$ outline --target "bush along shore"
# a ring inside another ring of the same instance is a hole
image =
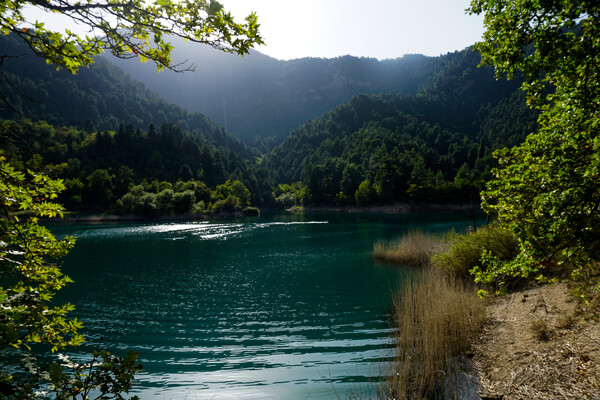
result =
[[[451,232],[442,236],[412,231],[391,242],[381,242],[374,245],[373,257],[378,260],[410,268],[416,268],[414,277],[402,285],[395,298],[393,323],[398,332],[395,337],[396,357],[382,390],[382,397],[389,399],[412,399],[419,398],[446,399],[474,398],[476,393],[481,399],[511,399],[534,398],[538,399],[577,398],[600,399],[600,325],[598,321],[598,297],[585,290],[581,277],[557,279],[542,284],[523,279],[506,282],[475,283],[477,273],[481,271],[487,257],[508,261],[518,255],[518,242],[509,231],[493,223],[466,236]]]
[[[168,182],[162,182],[154,181],[149,184],[133,186],[125,195],[118,199],[114,207],[103,210],[107,212],[97,213],[92,211],[66,212],[60,222],[82,222],[86,223],[103,222],[119,222],[151,220],[156,221],[165,221],[198,220],[249,217],[260,216],[260,210],[256,207],[250,205],[251,194],[244,184],[237,180],[233,181],[228,181],[212,190],[199,181],[190,180],[186,182],[179,181],[174,185]]]

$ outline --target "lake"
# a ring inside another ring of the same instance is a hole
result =
[[[411,269],[388,266],[371,261],[370,254],[374,241],[392,239],[414,229],[441,233],[453,228],[462,233],[469,224],[467,212],[426,214],[343,214],[323,213],[267,215],[258,218],[230,221],[81,225],[55,225],[52,230],[59,236],[67,234],[78,237],[76,246],[64,260],[64,272],[76,281],[61,292],[58,301],[70,301],[78,307],[74,314],[83,322],[87,341],[76,357],[95,348],[98,338],[103,337],[103,347],[118,355],[129,349],[139,352],[144,371],[139,374],[135,393],[142,399],[344,399],[354,392],[365,398],[376,395],[378,378],[387,371],[393,355],[389,317],[393,292],[403,280],[410,279]]]

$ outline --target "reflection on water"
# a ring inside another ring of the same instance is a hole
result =
[[[206,221],[199,222],[177,223],[169,223],[149,225],[123,226],[97,228],[93,228],[69,233],[78,237],[88,239],[108,239],[135,240],[146,240],[149,235],[160,235],[161,239],[169,239],[173,240],[189,238],[191,235],[200,239],[226,239],[231,236],[251,232],[258,229],[266,229],[279,226],[309,225],[316,224],[327,224],[327,221],[291,222],[247,223],[210,223]]]
[[[395,237],[418,226],[428,230],[444,230],[465,225],[466,216],[345,216],[321,214],[314,216],[281,216],[232,222],[200,222],[114,225],[78,225],[54,228],[58,234],[72,234],[79,237],[76,247],[65,261],[64,269],[77,282],[63,291],[60,300],[77,304],[77,316],[83,321],[89,344],[87,351],[101,335],[110,351],[121,352],[130,349],[138,351],[144,367],[135,393],[143,399],[267,399],[296,398],[319,399],[344,398],[352,391],[370,395],[376,391],[378,378],[387,367],[392,355],[388,314],[391,302],[390,295],[400,278],[409,274],[410,270],[374,264],[369,255],[375,241]]]

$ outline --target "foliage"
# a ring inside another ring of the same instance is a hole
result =
[[[550,2],[533,2],[523,1],[505,2],[473,0],[470,12],[485,13],[486,30],[483,41],[476,46],[482,52],[482,62],[495,65],[498,75],[505,73],[511,78],[519,71],[525,78],[523,88],[529,96],[528,104],[541,110],[539,118],[540,129],[529,136],[522,145],[495,153],[502,168],[493,171],[494,177],[483,194],[483,204],[486,210],[497,214],[500,221],[509,226],[519,240],[520,253],[516,259],[506,263],[488,254],[488,272],[477,277],[481,280],[503,283],[521,277],[543,279],[568,273],[588,275],[597,269],[600,258],[600,188],[600,139],[599,135],[600,99],[600,25],[597,3],[585,1],[561,0]]]
[[[364,205],[401,201],[472,202],[495,162],[491,154],[494,149],[519,142],[534,124],[535,116],[514,93],[516,85],[493,81],[491,68],[477,69],[478,55],[468,50],[431,60],[421,86],[412,88],[418,96],[359,96],[293,131],[289,137],[271,153],[262,157],[203,116],[192,114],[161,101],[141,85],[125,77],[105,60],[99,60],[88,69],[82,69],[76,76],[39,65],[39,60],[7,59],[2,66],[35,93],[40,103],[23,102],[20,111],[51,122],[2,122],[8,129],[31,142],[32,150],[41,156],[40,166],[48,166],[56,176],[64,178],[67,189],[59,199],[70,209],[89,211],[109,210],[135,185],[156,180],[172,182],[196,180],[213,189],[227,180],[243,182],[250,192],[252,204],[284,207],[315,204],[355,205],[358,186],[367,179],[374,193],[359,200]],[[14,51],[24,52],[12,35],[0,39]],[[339,66],[358,74],[360,68],[349,60],[338,60]],[[96,170],[106,170],[110,179],[87,181]],[[279,191],[277,184],[291,185],[299,181],[305,189]],[[203,200],[206,207],[211,199],[195,190],[196,202]],[[0,111],[5,118],[16,118],[14,113]],[[316,69],[312,62],[304,62],[303,68]],[[61,127],[64,123],[80,127]]]
[[[62,274],[58,266],[48,263],[47,259],[57,259],[65,255],[74,244],[74,239],[69,237],[58,241],[48,229],[37,224],[40,217],[49,217],[62,216],[62,208],[57,204],[51,202],[64,187],[62,182],[30,171],[26,174],[18,171],[6,161],[5,157],[0,154],[0,204],[2,215],[0,222],[0,267],[2,268],[1,289],[2,348],[8,346],[29,348],[32,343],[42,343],[50,345],[53,351],[72,345],[80,344],[83,339],[76,331],[81,326],[77,320],[66,320],[65,315],[74,308],[69,304],[52,308],[49,304],[56,291],[72,281]],[[11,214],[20,210],[19,216]]]
[[[222,212],[220,211],[229,212],[234,212],[242,209],[240,199],[233,195],[228,195],[225,199],[217,200],[212,206],[212,210],[215,212]]]
[[[2,72],[10,79],[14,86],[0,82],[0,90],[13,105],[13,109],[6,107],[0,107],[0,117],[7,119],[21,119],[24,115],[37,121],[43,120],[54,126],[73,125],[90,133],[105,130],[118,131],[123,124],[124,135],[119,135],[118,146],[130,145],[137,128],[149,130],[151,124],[158,129],[164,124],[169,123],[192,135],[201,137],[209,144],[233,150],[246,158],[255,155],[250,149],[204,115],[197,113],[190,113],[186,110],[168,103],[105,59],[99,58],[88,68],[81,69],[75,76],[65,71],[57,71],[38,58],[28,53],[29,49],[15,35],[5,36],[0,35],[0,48],[5,52],[25,55],[19,58],[6,58],[1,65]],[[32,102],[23,97],[24,92]],[[132,126],[133,130],[127,131],[128,125]]]
[[[27,138],[27,144],[7,141],[3,142],[12,157],[12,163],[21,164],[35,162],[65,180],[66,190],[59,196],[59,200],[68,206],[70,210],[115,210],[125,213],[133,212],[132,206],[139,201],[134,194],[122,199],[136,183],[143,185],[142,191],[155,194],[158,198],[145,197],[145,206],[137,212],[145,215],[168,214],[186,209],[189,202],[185,205],[177,197],[178,211],[174,211],[175,204],[167,191],[160,196],[160,192],[167,189],[173,190],[173,194],[189,190],[195,193],[195,202],[202,200],[207,204],[210,200],[210,188],[226,181],[227,176],[234,173],[246,183],[252,185],[252,193],[256,193],[258,184],[251,164],[240,155],[225,148],[213,146],[199,133],[184,132],[173,125],[166,124],[159,129],[150,128],[144,132],[129,125],[123,126],[116,132],[88,132],[69,127],[55,127],[43,122],[21,121],[0,121],[0,127],[11,135]],[[241,183],[233,185],[238,195],[246,202],[255,201],[250,194],[239,187]],[[184,181],[178,181],[184,165],[191,171],[193,176]],[[34,155],[26,151],[28,147],[38,153]],[[119,198],[126,202],[118,205]]]
[[[3,214],[0,223],[0,356],[3,367],[0,373],[0,393],[3,398],[32,398],[36,390],[43,390],[53,394],[55,398],[86,398],[91,389],[98,388],[105,398],[120,398],[131,389],[133,374],[141,368],[136,362],[137,354],[131,353],[124,358],[111,357],[107,352],[97,353],[91,365],[83,365],[52,363],[45,367],[30,354],[33,345],[42,345],[52,352],[81,344],[84,338],[79,334],[80,322],[66,315],[75,308],[70,304],[53,305],[52,300],[57,291],[72,281],[60,271],[57,260],[66,255],[75,242],[70,236],[58,241],[48,229],[38,224],[39,218],[62,216],[63,208],[52,201],[64,187],[63,182],[32,171],[20,172],[7,162],[6,157],[0,152],[0,210]],[[104,361],[99,365],[93,365],[99,355]]]
[[[409,55],[394,59],[378,60],[371,58],[346,56],[329,59],[309,58],[282,61],[255,52],[243,59],[213,52],[209,55],[210,49],[174,40],[174,58],[191,59],[204,74],[178,74],[167,71],[158,80],[153,66],[116,60],[119,66],[167,100],[191,111],[200,111],[247,142],[259,147],[266,144],[270,150],[300,125],[361,94],[395,93],[410,96],[425,96],[446,104],[445,114],[455,119],[461,126],[460,130],[473,128],[470,119],[477,114],[484,118],[487,104],[495,104],[498,99],[506,97],[519,86],[516,82],[494,81],[492,68],[477,68],[479,55],[469,49],[436,57]],[[270,145],[262,141],[266,137],[277,137],[276,141]],[[461,122],[458,116],[467,117]]]
[[[291,184],[283,183],[278,184],[271,194],[276,206],[286,209],[295,206],[300,206],[306,204],[309,198],[308,188],[301,182],[299,181]]]
[[[243,211],[244,215],[249,216],[260,216],[260,209],[259,209],[256,207],[247,207],[243,209]]]
[[[522,130],[527,118],[512,108],[521,109],[513,104],[521,99],[513,96],[503,101],[467,93],[461,93],[470,100],[461,99],[464,109],[454,110],[450,105],[459,101],[440,102],[432,95],[413,97],[392,95],[378,96],[361,95],[294,130],[286,140],[263,159],[261,166],[273,171],[273,181],[290,183],[300,180],[309,190],[311,204],[356,204],[364,205],[402,201],[469,202],[477,197],[481,182],[487,178],[494,161],[491,154],[494,149],[523,138]],[[472,111],[482,106],[478,101],[499,101],[485,106],[494,110],[494,114]],[[490,129],[499,127],[504,130],[501,135]],[[513,115],[521,124],[512,124]]]
[[[124,357],[115,357],[105,350],[100,351],[96,350],[93,354],[92,360],[88,363],[81,364],[74,362],[68,357],[64,355],[59,355],[60,362],[54,362],[50,364],[39,373],[39,377],[49,383],[46,390],[54,395],[56,399],[89,399],[93,392],[96,399],[124,399],[123,394],[128,393],[133,387],[134,374],[141,370],[141,365],[137,363],[137,353],[130,351]],[[136,395],[131,400],[139,399]]]
[[[211,198],[216,201],[225,200],[232,196],[238,199],[239,203],[239,207],[244,208],[250,206],[250,199],[251,195],[250,192],[243,183],[238,180],[231,181],[229,180],[225,183],[217,186]]]
[[[117,57],[126,58],[138,57],[142,63],[152,59],[159,70],[166,68],[177,69],[178,65],[171,60],[172,45],[166,40],[168,35],[174,35],[194,42],[208,44],[223,51],[246,54],[253,45],[263,43],[258,31],[259,26],[255,13],[248,15],[244,24],[236,23],[230,13],[226,12],[221,4],[215,1],[202,0],[191,2],[179,2],[168,0],[159,0],[149,3],[139,0],[134,0],[124,3],[117,0],[84,3],[65,0],[33,1],[5,2],[0,7],[0,32],[5,35],[12,33],[18,36],[38,55],[45,59],[47,63],[62,67],[74,73],[81,67],[92,63],[95,56],[107,50]],[[48,13],[58,13],[89,29],[92,35],[83,35],[67,29],[61,32],[46,28],[44,21],[31,21],[24,10],[29,6],[36,7]]]
[[[491,224],[479,229],[475,232],[467,235],[464,235],[453,232],[446,235],[444,239],[448,244],[448,249],[433,256],[432,261],[436,266],[446,269],[462,277],[467,277],[474,268],[481,269],[481,261],[482,255],[486,252],[504,261],[511,260],[518,254],[518,243],[516,237],[507,229],[497,224]]]
[[[241,181],[229,181],[216,187],[214,191],[207,187],[203,182],[194,180],[178,181],[174,186],[168,182],[159,182],[155,180],[150,183],[136,185],[117,202],[115,210],[121,214],[133,214],[151,218],[157,216],[191,214],[199,215],[223,211],[230,212],[242,210],[248,210],[248,215],[257,215],[257,209],[249,207],[251,194]]]
[[[366,205],[371,204],[375,202],[377,198],[377,190],[373,186],[369,180],[363,180],[359,185],[356,191],[354,196],[357,204],[360,205]]]
[[[297,129],[273,152],[262,157],[203,116],[188,113],[164,102],[102,59],[75,75],[54,70],[34,59],[6,59],[2,67],[40,103],[22,102],[18,109],[34,118],[47,120],[52,125],[23,121],[10,127],[22,137],[34,137],[34,150],[68,186],[60,200],[70,209],[109,209],[135,184],[154,181],[200,180],[213,189],[227,180],[240,180],[251,191],[253,204],[285,206],[317,204],[354,205],[360,182],[369,180],[377,195],[367,197],[365,204],[408,201],[470,202],[495,164],[491,154],[494,149],[519,142],[535,123],[535,113],[528,110],[514,90],[518,84],[493,81],[491,68],[477,69],[478,55],[468,49],[428,61],[420,85],[410,90],[419,96],[359,96]],[[110,189],[112,196],[97,198],[85,179],[97,169],[106,169],[114,179],[101,190]],[[300,182],[307,190],[282,196],[276,185]],[[11,35],[0,39],[12,51],[23,53],[19,40]],[[352,60],[336,60],[336,66],[354,74],[361,71]],[[15,118],[15,113],[0,110],[4,118]],[[134,175],[121,174],[120,167],[130,168]],[[315,70],[313,63],[306,61],[301,68]],[[196,201],[211,202],[196,193]],[[80,128],[59,128],[64,124]]]
[[[442,62],[439,58],[411,55],[392,60],[379,61],[375,59],[346,56],[329,59],[315,58],[305,58],[293,60],[277,60],[254,51],[242,60],[224,54],[208,53],[209,49],[194,47],[179,40],[174,40],[174,57],[189,59],[204,73],[200,76],[189,74],[161,73],[161,80],[155,79],[156,74],[152,66],[118,61],[118,65],[166,99],[191,111],[200,111],[244,140],[258,147],[263,143],[268,151],[285,138],[291,130],[361,93],[375,94],[388,92],[414,94],[419,86]],[[264,137],[276,137],[275,143],[263,142]],[[223,75],[224,68],[229,72]]]

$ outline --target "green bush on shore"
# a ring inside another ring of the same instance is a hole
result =
[[[470,276],[470,271],[476,266],[482,266],[481,259],[484,252],[492,255],[501,260],[511,260],[519,253],[517,238],[509,231],[500,225],[494,224],[490,224],[480,229],[476,232],[468,235],[462,235],[455,233],[451,233],[445,236],[445,240],[449,243],[447,251],[434,254],[431,261],[435,265],[453,272],[461,276],[466,277]]]
[[[224,185],[219,185],[215,191],[211,191],[204,183],[197,181],[178,182],[174,185],[167,182],[156,182],[152,185],[141,185],[133,186],[130,191],[117,201],[114,211],[120,214],[135,214],[151,218],[156,216],[189,214],[200,215],[223,212],[227,213],[240,211],[244,210],[247,215],[259,215],[258,209],[250,206],[250,193],[243,183],[237,181],[227,181]]]

